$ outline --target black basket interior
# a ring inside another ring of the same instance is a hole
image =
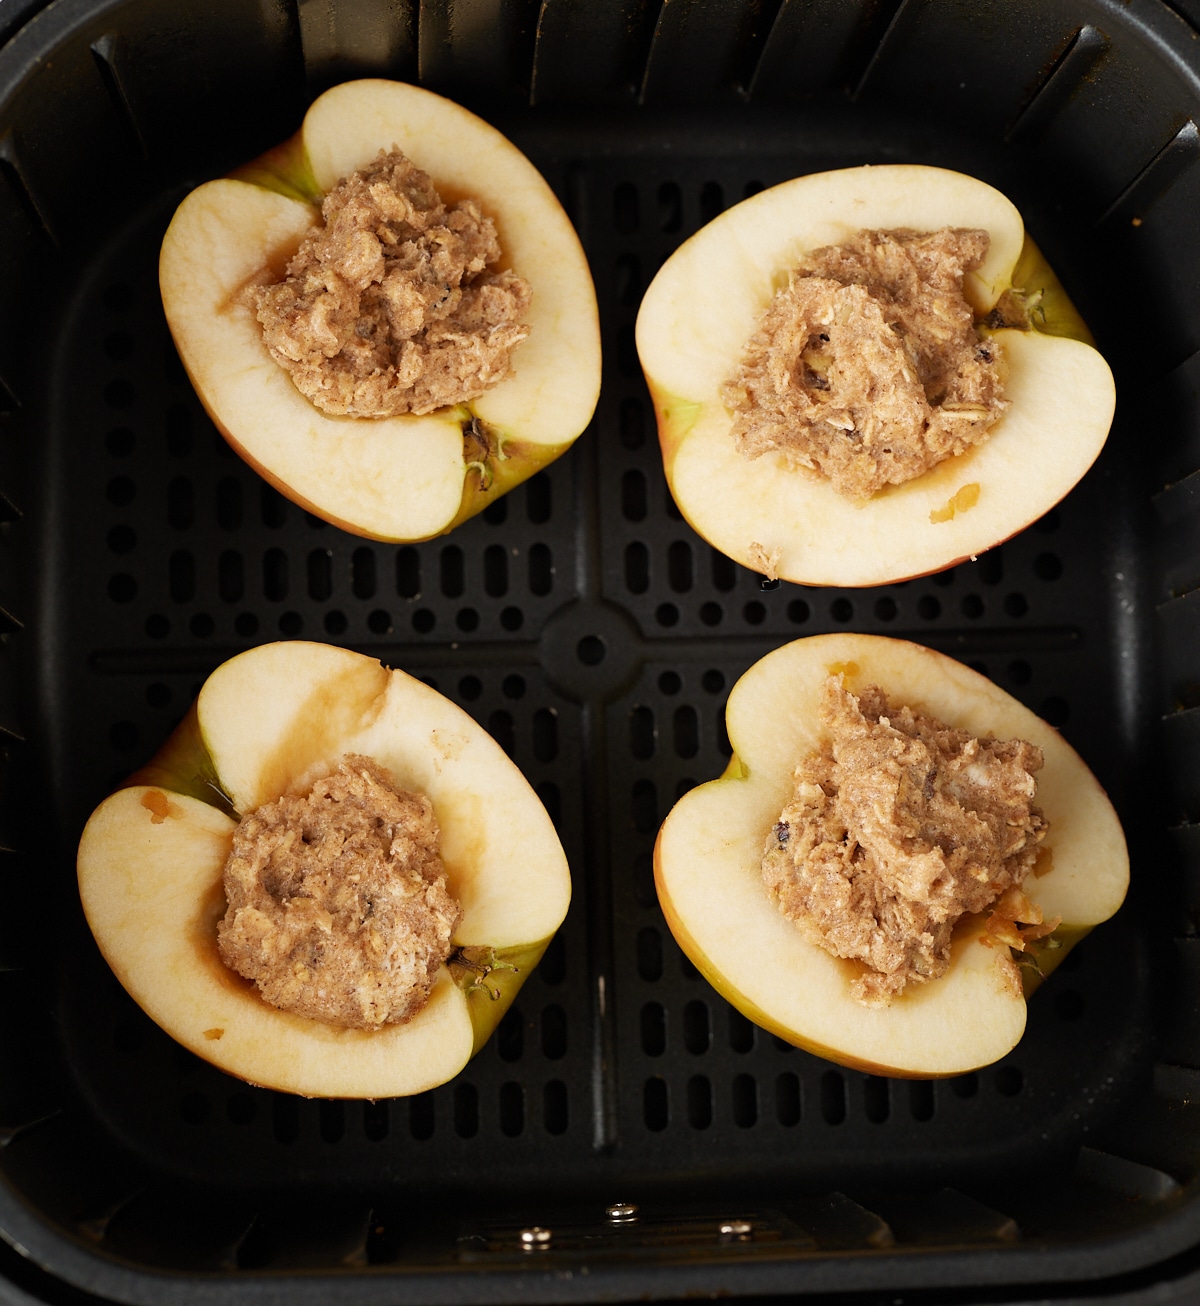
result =
[[[0,49],[0,717],[4,912],[0,939],[0,1233],[28,1256],[0,1268],[50,1296],[64,1283],[121,1301],[159,1301],[166,1270],[174,1300],[531,1301],[747,1293],[1083,1283],[1080,1293],[1179,1279],[1199,1238],[1200,965],[1200,565],[1200,131],[1200,41],[1184,19],[1154,0],[579,2],[575,0],[268,5],[55,0]],[[372,1103],[309,1101],[242,1085],[183,1051],[141,1014],[101,961],[80,915],[72,857],[93,804],[155,751],[217,663],[256,642],[298,636],[343,643],[422,676],[473,714],[518,762],[554,817],[571,862],[576,894],[566,925],[489,1045],[453,1083],[420,1097]],[[1119,415],[1105,454],[1067,500],[1015,539],[947,573],[884,588],[845,591],[763,583],[694,536],[668,495],[632,335],[640,295],[666,255],[707,220],[761,187],[822,168],[883,161],[929,162],[977,175],[1009,194],[1081,310],[1118,377]],[[711,990],[676,948],[656,905],[650,863],[655,832],[676,797],[725,768],[724,699],[747,666],[787,639],[841,628],[905,636],[959,656],[1063,730],[1112,795],[1130,837],[1134,880],[1128,904],[1034,998],[1024,1041],[995,1067],[947,1081],[897,1081],[841,1070],[759,1031]],[[193,395],[163,321],[156,283],[157,244],[181,196],[291,134],[313,93],[363,73],[413,79],[462,101],[508,132],[550,179],[579,229],[598,286],[606,361],[596,420],[570,454],[445,539],[397,548],[348,536],[283,500],[228,450]],[[524,1250],[521,1228],[550,1227],[548,1248]],[[639,1205],[635,1222],[605,1215],[619,1200]]]

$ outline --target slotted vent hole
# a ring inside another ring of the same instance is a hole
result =
[[[877,1124],[884,1123],[890,1115],[889,1083],[887,1079],[877,1076],[867,1076],[863,1082],[864,1113],[869,1122]]]
[[[634,827],[639,833],[652,833],[659,827],[657,789],[653,781],[646,779],[642,779],[635,782],[632,789],[631,804]]]
[[[541,781],[536,785],[535,790],[547,813],[556,829],[560,829],[562,816],[561,805],[561,791],[556,783],[549,781]]]
[[[275,1140],[283,1145],[295,1142],[299,1136],[299,1104],[296,1098],[283,1094],[274,1094],[272,1100],[272,1133]]]
[[[708,181],[702,186],[699,199],[701,225],[705,225],[713,220],[722,213],[725,207],[724,191],[721,185],[715,181]]]
[[[554,571],[552,552],[546,544],[539,542],[531,546],[528,553],[529,587],[532,594],[541,597],[550,593],[553,585]]]
[[[509,757],[513,756],[515,749],[515,738],[514,719],[511,713],[502,709],[498,709],[490,714],[488,721],[488,731]]]
[[[425,1141],[433,1137],[436,1122],[435,1113],[435,1100],[431,1091],[409,1098],[409,1129],[413,1140]]]
[[[538,973],[544,983],[551,986],[561,985],[566,977],[566,963],[567,957],[566,946],[561,932],[554,936],[548,946],[538,967]]]
[[[379,1142],[387,1138],[390,1126],[390,1110],[388,1101],[368,1101],[363,1103],[363,1132],[368,1141]]]
[[[281,548],[271,548],[264,553],[262,561],[264,598],[271,602],[280,602],[286,599],[289,591],[288,556]]]
[[[735,1076],[732,1082],[732,1115],[736,1126],[743,1129],[752,1128],[757,1122],[759,1113],[758,1092],[757,1082],[753,1076],[743,1073]]]
[[[663,1005],[654,1001],[643,1004],[640,1014],[640,1041],[643,1054],[652,1057],[662,1056],[666,1048],[666,1014]]]
[[[645,908],[653,907],[657,901],[653,872],[653,859],[651,853],[643,852],[635,855],[633,872],[635,896],[639,906]]]
[[[622,446],[631,451],[639,449],[646,443],[646,421],[644,405],[639,398],[627,398],[622,401],[619,412],[619,435]]]
[[[695,757],[699,750],[699,719],[695,709],[690,705],[682,705],[675,710],[673,717],[673,732],[675,753],[679,758],[689,759]]]
[[[720,592],[728,592],[734,589],[737,581],[737,567],[733,560],[716,549],[710,548],[710,568],[713,587]]]
[[[532,724],[532,739],[534,756],[539,762],[549,763],[555,760],[558,754],[558,729],[557,716],[554,710],[549,708],[541,708],[534,713]]]
[[[669,1123],[669,1097],[667,1082],[661,1076],[652,1076],[643,1083],[643,1120],[646,1127],[653,1132],[660,1132],[666,1129]]]
[[[508,551],[502,546],[494,543],[485,550],[483,560],[484,588],[489,597],[497,598],[505,596],[508,591]]]
[[[649,589],[650,579],[650,559],[648,547],[641,541],[633,541],[626,545],[624,556],[624,573],[626,589],[633,594],[643,594]]]
[[[711,1042],[711,1020],[708,1004],[702,1001],[694,1000],[686,1004],[683,1015],[683,1028],[684,1044],[688,1052],[694,1055],[698,1055],[708,1052]]]
[[[655,928],[647,927],[639,931],[636,944],[637,969],[640,978],[647,982],[655,982],[661,979],[663,972],[663,951],[661,935]]]
[[[629,522],[642,522],[647,514],[647,485],[644,473],[637,469],[629,469],[623,475],[621,481],[621,508],[623,517]]]
[[[569,1126],[569,1108],[568,1091],[566,1083],[560,1080],[546,1081],[543,1090],[543,1121],[546,1132],[555,1136],[565,1133]]]
[[[309,598],[316,602],[324,602],[331,598],[333,581],[332,552],[326,549],[314,549],[309,552],[307,563],[307,588]]]
[[[223,550],[218,559],[218,591],[222,600],[227,603],[240,602],[244,596],[245,588],[244,566],[242,554],[235,550]]]
[[[351,557],[351,587],[353,595],[359,599],[370,599],[375,596],[377,585],[377,568],[375,549],[366,546],[355,549]]]
[[[691,547],[687,541],[678,540],[671,543],[668,549],[668,582],[672,590],[677,593],[688,593],[693,587],[693,560]]]
[[[216,516],[218,524],[223,530],[234,530],[240,528],[243,519],[242,496],[242,488],[239,481],[231,477],[224,477],[218,483],[216,489]]]
[[[934,1087],[931,1081],[911,1080],[908,1086],[909,1106],[910,1114],[915,1121],[926,1122],[933,1118],[935,1106]]]
[[[652,710],[646,706],[636,706],[631,710],[629,718],[629,745],[632,756],[638,760],[647,760],[653,756],[655,749],[655,735],[654,716]]]
[[[524,1035],[525,1029],[524,1018],[518,1007],[511,1007],[501,1020],[496,1033],[496,1049],[501,1060],[507,1063],[512,1063],[520,1060],[524,1051]]]
[[[458,598],[463,594],[465,582],[463,551],[456,545],[448,545],[442,549],[439,558],[439,587],[443,596],[449,598]]]
[[[657,193],[658,219],[659,230],[667,234],[679,233],[683,225],[683,214],[682,193],[678,183],[668,181],[660,184]]]
[[[535,525],[542,525],[548,523],[552,514],[552,483],[548,474],[541,470],[526,482],[526,509],[529,522]]]
[[[776,1118],[782,1126],[790,1128],[798,1124],[801,1118],[801,1088],[799,1076],[792,1072],[782,1072],[776,1076],[775,1093]]]
[[[398,597],[407,599],[418,598],[421,592],[420,557],[417,549],[410,547],[405,547],[398,550],[396,557],[396,589]]]
[[[453,1102],[453,1122],[455,1133],[463,1139],[475,1137],[479,1130],[479,1111],[478,1090],[474,1084],[461,1081],[454,1085]]]
[[[638,188],[632,183],[623,181],[613,191],[613,224],[617,234],[628,235],[637,232],[640,224]]]
[[[499,1117],[501,1132],[507,1137],[513,1138],[522,1135],[525,1125],[525,1091],[523,1085],[510,1080],[501,1086],[499,1096]]]
[[[544,1009],[541,1016],[541,1044],[543,1055],[549,1060],[560,1060],[567,1054],[568,1038],[568,1030],[566,1014],[564,1008],[557,1004],[551,1004]]]
[[[617,256],[615,283],[617,302],[626,307],[637,307],[641,300],[642,282],[640,259],[636,253],[628,252]]]
[[[728,1033],[730,1049],[739,1054],[746,1054],[753,1050],[755,1043],[755,1027],[749,1019],[733,1007],[728,1007]]]
[[[339,1100],[326,1100],[319,1103],[318,1117],[320,1138],[326,1143],[335,1144],[341,1141],[345,1132],[345,1110],[343,1102]]]
[[[846,1117],[847,1104],[846,1099],[846,1086],[844,1076],[836,1071],[827,1071],[822,1076],[820,1082],[820,1109],[822,1118],[828,1125],[841,1125]]]
[[[713,1122],[713,1096],[711,1082],[705,1075],[695,1075],[689,1078],[687,1089],[687,1106],[688,1122],[694,1130],[707,1130]]]

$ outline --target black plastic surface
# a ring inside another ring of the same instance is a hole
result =
[[[1195,598],[1200,552],[1190,474],[1200,462],[1192,354],[1200,342],[1196,36],[1161,5],[948,3],[607,6],[582,4],[338,5],[216,9],[56,0],[0,52],[1,381],[9,410],[0,435],[0,713],[6,918],[0,944],[0,1231],[61,1280],[121,1301],[160,1301],[164,1270],[177,1300],[584,1300],[723,1291],[764,1293],[1094,1280],[1149,1268],[1200,1241],[1194,1186],[1200,1163],[1200,942],[1200,740]],[[156,749],[214,665],[252,643],[294,635],[348,644],[425,677],[491,729],[537,788],[561,831],[577,887],[569,921],[492,1042],[453,1084],[408,1102],[312,1103],[240,1085],[180,1050],[124,996],[82,924],[71,870],[75,840],[93,803]],[[632,336],[640,294],[664,257],[705,220],[754,190],[805,171],[888,159],[936,163],[979,175],[1009,193],[1083,312],[1118,375],[1119,418],[1102,460],[1064,503],[1015,539],[950,573],[864,592],[765,586],[694,537],[669,499]],[[1135,885],[1126,909],[1081,946],[1032,1003],[1026,1039],[1000,1065],[953,1081],[907,1083],[846,1072],[775,1041],[731,1010],[680,956],[654,900],[650,856],[657,827],[678,794],[724,769],[723,703],[737,675],[784,639],[840,628],[908,636],[967,660],[1062,729],[1111,792],[1133,841]],[[189,185],[241,162],[294,129],[309,93],[344,75],[374,71],[419,77],[497,121],[546,173],[578,226],[597,281],[606,358],[598,416],[572,453],[448,538],[402,549],[358,540],[307,515],[264,486],[213,431],[179,366],[158,305],[155,257],[165,222]],[[535,1223],[557,1230],[549,1252],[522,1253],[516,1232]],[[617,1199],[641,1204],[640,1222],[612,1227],[603,1210]],[[96,229],[78,233],[82,195],[99,197]],[[717,1232],[734,1217],[753,1224],[749,1240]]]

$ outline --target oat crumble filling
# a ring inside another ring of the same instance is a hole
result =
[[[964,275],[982,265],[990,243],[986,231],[946,228],[927,233],[906,229],[860,231],[842,245],[819,248],[806,255],[773,298],[745,350],[738,368],[722,387],[722,398],[733,419],[732,435],[739,451],[749,459],[779,450],[791,466],[810,468],[828,479],[839,494],[863,501],[887,485],[906,482],[986,439],[1004,409],[1001,346],[980,334],[963,290]]]
[[[948,969],[953,928],[963,915],[992,909],[983,939],[1019,949],[1057,928],[1020,890],[1050,826],[1036,803],[1036,774],[1043,764],[1042,750],[1027,741],[978,738],[909,707],[891,703],[879,686],[867,686],[857,697],[832,675],[825,682],[821,702],[822,744],[796,765],[793,792],[765,844],[761,873],[773,901],[810,940],[834,955],[861,963],[851,992],[864,1005],[883,1008],[908,986],[937,978]],[[1020,989],[1016,971],[1010,962],[1008,977]]]
[[[452,953],[451,937],[462,911],[449,891],[439,849],[440,833],[429,798],[397,788],[383,768],[366,756],[346,755],[305,794],[288,794],[245,815],[237,827],[223,874],[228,910],[218,926],[218,948],[224,964],[256,983],[264,999],[275,1007],[330,1024],[365,1029],[406,1022],[427,1003],[439,968]]]
[[[279,283],[254,288],[250,296],[270,352],[309,401],[328,414],[370,418],[427,413],[477,397],[510,374],[512,350],[530,333],[522,321],[531,303],[531,286],[514,272],[497,268],[502,255],[495,223],[471,197],[446,207],[430,178],[395,147],[340,181],[324,198],[321,222],[306,235]]]

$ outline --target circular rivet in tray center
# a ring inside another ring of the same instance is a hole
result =
[[[549,678],[561,692],[572,698],[606,697],[632,681],[637,673],[642,657],[640,636],[636,626],[624,610],[605,602],[584,598],[570,602],[551,615],[543,629],[539,649],[542,664]]]

